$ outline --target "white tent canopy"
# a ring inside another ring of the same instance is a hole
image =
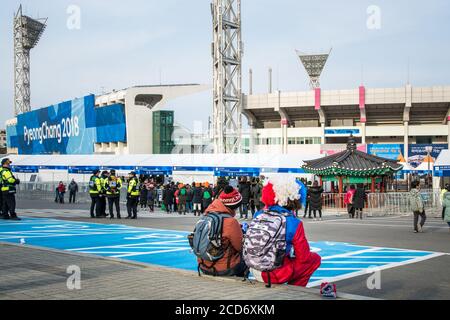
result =
[[[41,181],[68,180],[74,178],[85,181],[87,176],[94,168],[107,169],[116,169],[120,175],[124,175],[130,171],[142,169],[168,172],[178,181],[185,181],[202,180],[212,182],[216,173],[224,171],[238,172],[244,175],[248,172],[257,172],[263,174],[281,173],[298,175],[302,173],[301,167],[304,163],[303,161],[322,157],[322,155],[315,154],[295,155],[271,154],[181,154],[153,155],[148,155],[26,155],[7,155],[13,161],[13,169],[26,181],[29,174],[38,174]],[[27,169],[21,171],[21,167]]]

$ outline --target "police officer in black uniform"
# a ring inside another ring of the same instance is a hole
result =
[[[20,179],[15,178],[11,170],[10,166],[12,162],[10,159],[6,158],[1,161],[2,168],[0,174],[2,183],[1,187],[3,203],[3,219],[20,220],[15,212],[16,204],[15,196],[16,192],[16,185],[20,184]]]

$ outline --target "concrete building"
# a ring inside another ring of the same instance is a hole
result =
[[[403,144],[404,146],[430,144],[448,144],[450,140],[450,86],[422,87],[407,86],[398,88],[367,88],[363,86],[347,90],[323,90],[319,89],[303,92],[285,92],[277,91],[273,93],[245,95],[243,101],[243,112],[249,120],[252,142],[252,151],[256,153],[279,152],[285,154],[301,153],[306,150],[315,150],[323,153],[324,148],[335,146],[341,148],[349,135],[353,134],[361,145],[378,144]],[[407,160],[409,147],[405,147],[403,155]]]

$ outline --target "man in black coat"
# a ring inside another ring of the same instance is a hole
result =
[[[240,208],[240,218],[243,219],[244,214],[247,221],[248,217],[248,212],[251,193],[251,185],[249,181],[248,182],[247,177],[243,177],[239,185],[239,192],[242,196],[242,200]]]
[[[320,212],[319,213],[319,220],[322,220],[322,194],[324,190],[320,185],[319,187],[318,181],[314,181],[313,186],[308,189],[309,212],[309,218],[312,218],[311,215],[312,211],[314,215],[314,220],[316,220],[316,211]]]

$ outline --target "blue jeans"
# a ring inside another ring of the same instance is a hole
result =
[[[192,201],[187,201],[186,204],[186,211],[188,212],[192,212],[193,206],[193,205]]]

